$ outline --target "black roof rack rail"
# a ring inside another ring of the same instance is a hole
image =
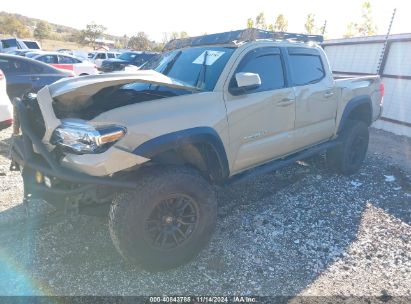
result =
[[[253,41],[259,39],[284,40],[299,42],[309,42],[311,41],[321,43],[324,41],[323,36],[319,35],[302,34],[285,32],[276,32],[251,28],[247,29],[239,30],[193,37],[172,40],[165,45],[163,51],[167,51],[181,48],[197,46],[208,45],[229,44],[233,44],[242,42]]]

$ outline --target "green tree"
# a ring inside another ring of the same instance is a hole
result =
[[[263,12],[262,12],[258,15],[257,16],[255,20],[255,24],[256,28],[264,30],[266,30],[268,26],[267,25],[265,21],[265,17]]]
[[[148,37],[146,33],[142,32],[138,32],[136,36],[132,36],[129,41],[128,43],[128,47],[134,49],[143,51],[144,50],[151,50],[152,46],[152,44]]]
[[[377,28],[373,20],[371,2],[367,1],[362,4],[361,13],[362,11],[360,22],[350,22],[347,27],[346,34],[345,32],[344,37],[364,36],[368,36],[375,35],[377,32]]]
[[[0,19],[0,32],[6,35],[17,36],[15,37],[24,38],[32,36],[29,30],[20,20],[13,16],[9,15]]]
[[[247,23],[247,28],[253,28],[254,26],[254,22],[252,18],[248,18]]]
[[[307,18],[304,26],[307,34],[314,34],[316,32],[315,19],[315,15],[311,13],[307,15]]]
[[[82,30],[79,35],[79,43],[82,44],[91,44],[94,49],[95,45],[96,40],[102,36],[106,30],[106,29],[103,25],[99,25],[93,22],[87,25],[86,24],[86,29]]]
[[[285,18],[283,14],[279,14],[277,17],[275,22],[273,26],[272,25],[272,30],[278,32],[286,32],[288,29],[288,22]]]
[[[357,26],[359,35],[362,36],[368,36],[375,35],[377,32],[377,28],[373,21],[371,3],[367,1],[363,3],[362,8],[362,15],[360,24]]]
[[[42,41],[50,36],[50,31],[51,33],[50,27],[48,23],[44,21],[39,21],[37,24],[35,29],[33,33],[35,38],[41,41],[39,42],[43,42]]]
[[[349,38],[354,37],[357,33],[358,35],[357,27],[358,25],[353,22],[350,22],[347,26],[347,28],[345,34],[342,36],[345,38]]]

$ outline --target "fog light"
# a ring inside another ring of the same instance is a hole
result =
[[[38,184],[39,182],[39,184],[43,182],[43,174],[41,172],[37,171],[36,171],[35,175],[35,179]]]

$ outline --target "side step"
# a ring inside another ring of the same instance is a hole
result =
[[[245,181],[268,173],[279,169],[289,165],[295,162],[321,153],[342,143],[339,139],[335,139],[330,141],[317,145],[302,151],[296,153],[284,158],[274,160],[254,168],[248,170],[238,174],[234,176],[227,181],[226,185],[230,185],[240,183]]]

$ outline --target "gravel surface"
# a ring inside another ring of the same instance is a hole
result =
[[[385,132],[372,130],[370,148],[364,167],[358,174],[348,177],[339,176],[326,169],[322,157],[316,157],[248,182],[218,190],[219,204],[218,226],[211,243],[194,261],[175,270],[161,273],[149,273],[125,263],[117,254],[110,240],[106,219],[86,216],[46,216],[42,221],[36,220],[41,215],[50,213],[50,208],[42,202],[32,202],[28,219],[21,203],[22,182],[19,174],[8,171],[9,162],[7,155],[10,131],[0,131],[0,295],[151,295],[168,294],[191,295],[315,295],[364,296],[411,295],[411,194],[410,157],[411,143],[403,138]]]

